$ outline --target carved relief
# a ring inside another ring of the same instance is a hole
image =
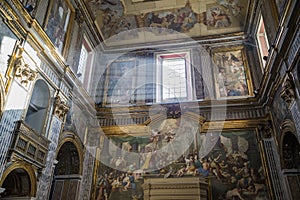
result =
[[[57,116],[63,121],[64,121],[66,115],[69,109],[69,108],[65,103],[65,101],[64,103],[58,95],[56,98],[55,96],[54,107],[55,105],[54,114]]]
[[[282,90],[280,94],[281,98],[284,100],[288,107],[289,109],[290,107],[294,101],[295,99],[295,85],[294,85],[292,76],[289,74],[287,78],[283,84]]]
[[[272,137],[273,135],[272,123],[271,121],[267,121],[269,122],[265,125],[263,125],[260,127],[261,133],[261,138],[264,139],[268,139]]]
[[[19,79],[20,83],[26,87],[28,86],[28,83],[34,80],[36,76],[36,72],[32,70],[29,66],[29,65],[24,62],[24,59],[22,55],[24,50],[23,48],[20,48],[17,56],[16,59],[14,66],[15,70],[15,77]]]
[[[180,106],[180,104],[173,104],[169,105],[167,104],[162,106],[166,108],[167,118],[174,118],[172,119],[180,118],[180,117],[182,113]]]
[[[75,9],[75,21],[80,25],[84,22],[84,18],[82,14],[79,9]]]

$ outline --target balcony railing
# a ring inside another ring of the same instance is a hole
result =
[[[45,165],[49,145],[50,141],[45,137],[44,136],[37,133],[32,129],[25,124],[24,121],[21,120],[16,122],[16,128],[15,128],[13,141],[10,150],[9,157],[11,160],[16,159],[21,159],[26,161],[37,166],[39,168],[43,168]]]

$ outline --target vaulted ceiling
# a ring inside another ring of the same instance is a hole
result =
[[[205,38],[210,38],[224,36],[232,34],[240,33],[246,30],[249,18],[252,9],[251,0],[86,0],[86,4],[103,39],[109,45],[114,45],[138,43],[148,43],[164,41],[164,42],[182,38],[192,38],[198,40]]]

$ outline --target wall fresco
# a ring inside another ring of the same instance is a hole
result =
[[[129,151],[146,152],[145,158],[141,158],[141,163],[132,162],[129,166],[125,163],[131,161],[125,155],[117,151],[105,151],[105,155],[111,154],[110,166],[100,163],[97,172],[97,180],[94,186],[96,192],[95,199],[100,200],[107,198],[110,199],[143,199],[143,176],[147,176],[147,179],[151,178],[164,178],[197,177],[210,183],[210,188],[212,199],[269,199],[268,188],[267,190],[265,173],[262,164],[260,152],[255,133],[252,131],[233,131],[235,132],[210,133],[201,135],[197,140],[198,145],[198,150],[194,149],[194,143],[178,158],[170,164],[164,165],[169,156],[165,157],[159,154],[159,149],[163,147],[164,142],[172,142],[177,137],[176,134],[169,134],[161,132],[155,132],[151,133],[148,140],[145,138],[141,139],[136,143],[136,139],[132,138],[118,140],[116,145],[120,147],[125,148]],[[122,170],[118,170],[116,166],[123,165]],[[146,171],[150,168],[157,170]],[[119,155],[116,159],[113,154]],[[110,149],[110,147],[105,148]]]
[[[217,0],[214,4],[210,1],[206,2],[191,3],[187,0],[185,5],[178,8],[170,8],[166,10],[160,10],[154,9],[140,14],[141,10],[134,12],[137,14],[126,14],[126,10],[130,9],[119,0],[100,1],[94,0],[87,0],[86,2],[91,12],[94,16],[98,26],[100,29],[104,38],[107,39],[124,31],[128,31],[128,34],[122,35],[122,39],[130,39],[139,37],[138,30],[133,31],[134,29],[143,28],[155,28],[152,33],[163,32],[169,34],[173,32],[185,33],[192,37],[196,37],[206,35],[234,32],[235,31],[241,31],[244,25],[248,3],[248,1],[244,1],[236,0],[232,1],[222,0]]]
[[[49,17],[47,25],[45,29],[47,34],[56,47],[58,48],[59,52],[62,52],[63,47],[66,34],[70,16],[71,15],[71,11],[66,1],[60,0],[56,1],[53,1],[53,3]]]
[[[245,96],[249,94],[247,81],[246,76],[245,65],[246,63],[242,55],[242,50],[237,50],[235,51],[218,52],[213,55],[213,57],[216,67],[215,73],[217,90],[217,95],[219,98],[235,96]]]

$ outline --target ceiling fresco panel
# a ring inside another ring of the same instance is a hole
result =
[[[130,43],[131,39],[142,42],[149,42],[158,40],[155,35],[161,36],[161,34],[170,35],[174,33],[183,33],[189,37],[194,38],[200,38],[206,36],[223,34],[239,32],[243,31],[247,14],[248,7],[250,0],[193,0],[187,1],[182,5],[182,1],[167,0],[155,1],[110,0],[109,0],[86,0],[86,4],[94,17],[96,26],[97,26],[104,40],[109,39],[121,33],[121,37],[118,37],[118,42]],[[146,39],[144,34],[139,34],[142,28],[153,29],[151,37],[148,35]]]

